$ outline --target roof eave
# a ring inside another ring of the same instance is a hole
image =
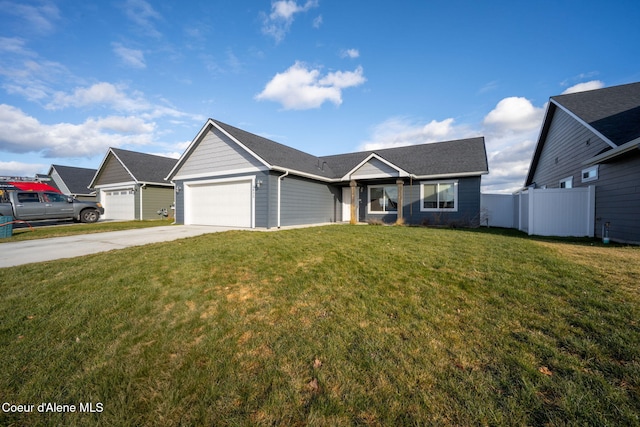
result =
[[[489,173],[488,169],[483,171],[474,171],[468,172],[448,173],[441,174],[419,175],[412,175],[411,177],[414,179],[437,179],[452,178],[456,178],[461,177],[459,178],[468,177],[479,176],[488,174]]]
[[[593,157],[581,163],[584,166],[590,166],[602,163],[616,157],[629,152],[637,149],[640,150],[640,137],[635,139],[617,147],[611,150],[605,152],[599,155]]]
[[[340,179],[323,177],[318,175],[300,171],[290,168],[278,166],[270,166],[270,170],[281,172],[287,172],[291,174],[300,176],[320,181],[331,183],[340,182]]]

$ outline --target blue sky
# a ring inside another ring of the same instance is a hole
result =
[[[639,81],[640,2],[635,0],[587,1],[474,1],[436,0],[383,2],[378,0],[191,1],[115,0],[88,2],[61,0],[0,0],[0,175],[30,175],[47,172],[51,164],[98,168],[109,146],[178,157],[210,117],[315,155],[339,154],[366,149],[485,136],[491,174],[483,177],[484,192],[508,192],[522,186],[549,97],[570,91],[598,88]]]

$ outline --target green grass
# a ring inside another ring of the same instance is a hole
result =
[[[396,227],[331,226],[269,233],[234,231],[73,259],[2,269],[0,293],[0,401],[16,403],[104,404],[102,414],[0,414],[1,425],[210,425],[233,426],[272,425],[577,425],[640,425],[640,248],[607,247],[591,242],[537,241],[502,232]]]
[[[49,226],[38,226],[31,228],[27,227],[13,228],[12,236],[7,238],[0,239],[0,243],[19,241],[40,239],[44,238],[57,237],[113,231],[171,225],[172,220],[140,220],[136,221],[111,221],[88,224],[65,222]]]

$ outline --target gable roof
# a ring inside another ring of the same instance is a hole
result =
[[[195,148],[200,138],[213,126],[221,130],[271,169],[285,171],[326,181],[337,182],[347,179],[346,175],[372,157],[376,157],[398,170],[404,175],[423,178],[427,177],[477,175],[488,173],[488,167],[485,146],[483,137],[437,143],[433,143],[318,157],[287,146],[213,119],[209,119],[187,150],[183,154],[166,179],[172,179],[186,159]]]
[[[361,161],[373,154],[378,156],[415,177],[423,178],[430,177],[474,175],[488,174],[488,166],[484,140],[484,136],[466,139],[422,144],[391,148],[374,150],[324,157],[332,167],[344,176]]]
[[[573,115],[586,126],[594,130],[616,146],[620,145],[640,137],[640,82],[629,84],[570,94],[551,97],[551,101]]]
[[[51,176],[54,170],[63,182],[63,185],[67,188],[59,189],[63,192],[68,189],[68,194],[79,195],[88,195],[94,193],[89,188],[89,184],[90,184],[97,171],[96,169],[83,168],[77,167],[58,165],[52,164],[49,171],[48,175]]]
[[[89,186],[93,188],[100,173],[110,156],[114,158],[121,164],[136,183],[143,183],[161,185],[171,185],[163,179],[179,160],[162,156],[154,155],[115,148],[109,148],[107,153]]]
[[[611,147],[605,153],[612,152],[622,154],[629,151],[627,145],[640,138],[640,82],[551,97],[545,115],[538,140],[524,186],[530,186],[555,113],[558,108],[564,111],[607,143]]]

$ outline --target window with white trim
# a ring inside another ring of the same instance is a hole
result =
[[[398,194],[398,189],[397,185],[377,185],[368,187],[369,197],[369,205],[368,203],[369,213],[382,213],[397,212]]]
[[[587,182],[594,181],[598,179],[598,165],[596,165],[582,170],[581,176],[582,178],[582,183]]]
[[[570,176],[559,181],[559,187],[562,188],[572,188],[573,186],[573,176]]]
[[[448,211],[452,211],[453,212],[458,210],[458,180],[452,181],[437,181],[421,182],[420,187],[420,210],[425,212]]]

